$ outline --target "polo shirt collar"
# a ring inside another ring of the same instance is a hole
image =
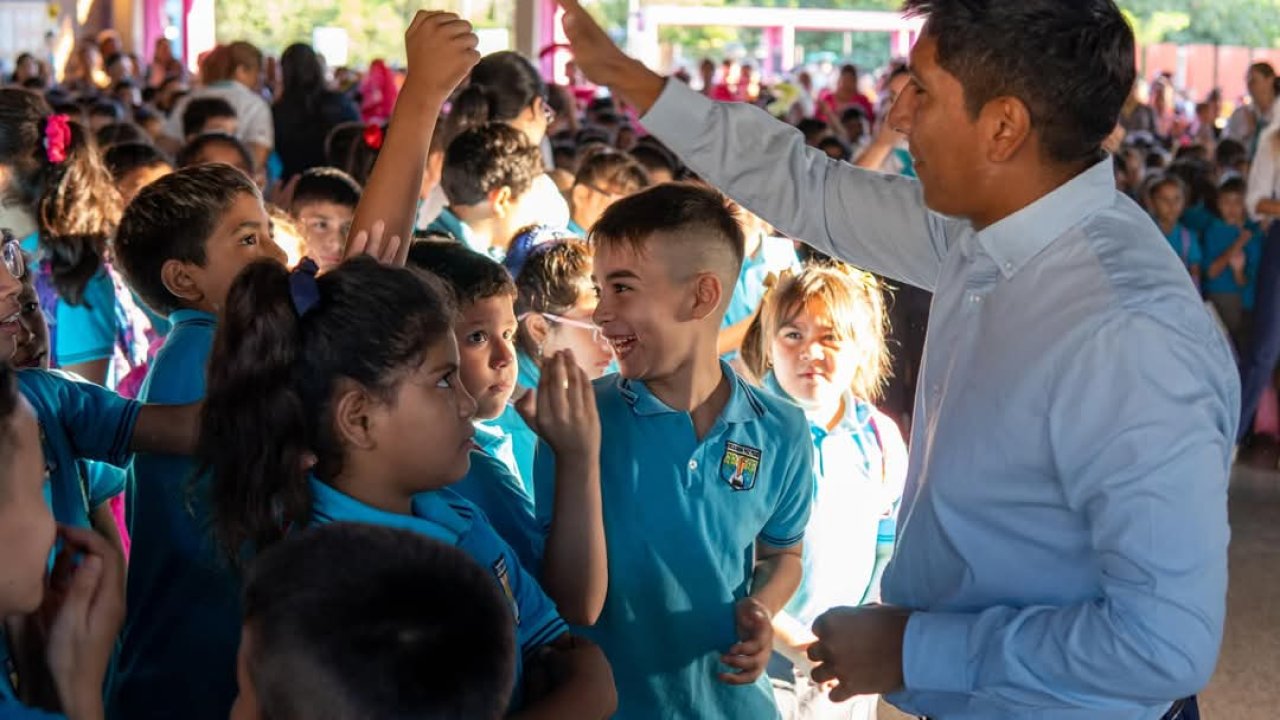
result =
[[[728,423],[740,424],[757,420],[765,414],[765,408],[755,389],[749,386],[742,378],[738,376],[727,362],[720,360],[723,375],[731,383],[730,396],[720,416]],[[618,386],[622,396],[634,413],[640,416],[649,416],[681,412],[669,407],[654,395],[643,381],[627,379],[619,376]]]
[[[412,515],[392,513],[369,506],[310,475],[309,482],[313,498],[313,514],[317,519],[330,522],[358,522],[413,531],[442,541],[452,545],[457,545],[470,528],[470,522],[451,508],[439,492],[431,491],[420,493],[412,499]]]
[[[504,442],[508,437],[507,433],[500,427],[496,426],[496,421],[478,421],[473,423],[475,430],[474,440],[483,452],[491,456],[495,456]]]
[[[976,234],[984,250],[996,263],[1006,279],[1011,278],[1033,258],[1045,249],[1050,243],[1093,214],[1115,202],[1117,192],[1114,177],[1113,160],[1108,157],[1033,203]]]
[[[187,308],[183,308],[171,312],[168,318],[170,323],[175,326],[183,323],[192,322],[216,322],[217,319],[215,315],[201,310]]]

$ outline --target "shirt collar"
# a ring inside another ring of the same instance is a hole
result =
[[[522,350],[517,352],[518,374],[517,384],[528,389],[536,389],[540,379],[540,368],[531,356]]]
[[[168,318],[170,323],[175,326],[183,323],[201,321],[216,322],[217,319],[215,315],[204,311],[187,308],[183,308],[171,312]]]
[[[762,417],[765,413],[765,408],[755,389],[750,387],[743,379],[736,374],[729,364],[720,360],[722,371],[731,384],[731,394],[720,416],[728,423],[747,423]],[[643,381],[628,379],[618,376],[618,387],[624,399],[630,406],[635,414],[642,416],[648,416],[680,412],[666,405],[651,392]]]
[[[474,441],[486,454],[493,456],[508,437],[507,433],[500,427],[495,425],[496,421],[475,421],[474,426],[475,430]]]
[[[470,527],[470,521],[457,514],[437,490],[416,494],[412,501],[412,515],[404,515],[389,512],[369,506],[310,475],[309,482],[313,498],[313,514],[317,520],[332,522],[358,522],[413,531],[456,546]]]
[[[858,400],[851,391],[846,391],[844,395],[844,410],[840,420],[836,427],[828,432],[826,428],[826,423],[813,417],[806,411],[805,414],[812,432],[822,437],[839,434],[854,434],[859,432],[868,424],[872,410],[869,405]],[[770,371],[764,377],[763,384],[767,389],[788,402],[794,402],[777,380],[774,372]]]
[[[1006,278],[1010,278],[1053,241],[1091,215],[1114,202],[1117,193],[1112,159],[1108,157],[1030,205],[975,234],[987,254],[993,258]]]

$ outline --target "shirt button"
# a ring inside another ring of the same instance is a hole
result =
[[[698,462],[695,460],[689,460],[688,467],[690,471],[696,471],[698,467]]]
[[[969,301],[974,304],[980,303],[981,297],[976,293],[971,293],[969,296]]]
[[[1007,272],[1012,272],[1014,268],[1013,264],[1010,262],[1006,262],[1004,265],[1004,270]]]

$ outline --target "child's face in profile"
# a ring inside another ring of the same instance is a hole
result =
[[[118,183],[118,188],[124,204],[127,206],[138,193],[142,189],[164,176],[171,174],[174,170],[167,164],[161,163],[159,164],[137,168],[123,176]]]
[[[209,312],[216,312],[225,304],[230,287],[241,270],[256,260],[267,258],[284,263],[287,257],[272,238],[271,223],[261,200],[251,194],[240,194],[229,207],[205,244],[205,262],[202,266],[191,263],[179,263],[187,281],[184,288],[169,288],[191,307]]]
[[[1243,226],[1247,220],[1246,205],[1243,194],[1235,192],[1227,192],[1219,195],[1218,202],[1218,208],[1224,222],[1236,226]]]
[[[770,348],[774,374],[780,386],[795,401],[806,409],[825,408],[836,404],[851,385],[857,368],[857,348],[853,340],[841,338],[824,303],[815,300],[788,311],[788,318],[780,324]]]
[[[307,203],[295,209],[295,214],[302,227],[307,255],[313,259],[322,271],[330,270],[342,262],[346,242],[351,226],[355,208],[325,201]]]
[[[679,282],[676,253],[667,247],[651,242],[642,253],[620,245],[601,246],[595,252],[592,280],[598,291],[598,303],[593,318],[615,353],[620,373],[626,378],[647,379],[668,375],[687,360],[698,340],[699,323],[689,313],[693,294],[692,281]]]
[[[613,351],[600,328],[594,327],[593,316],[598,303],[589,281],[584,281],[584,286],[580,289],[578,302],[570,309],[561,315],[562,320],[548,319],[549,328],[542,346],[542,357],[549,358],[561,350],[571,350],[576,362],[592,380],[604,375],[615,359]]]
[[[19,297],[20,307],[19,323],[23,331],[18,336],[16,350],[12,359],[12,366],[19,368],[49,368],[49,333],[48,326],[40,305],[37,293],[28,275],[24,280],[22,292]]]
[[[476,418],[483,420],[493,419],[501,415],[515,388],[518,367],[516,361],[514,340],[517,324],[513,309],[514,297],[503,294],[479,300],[466,306],[459,314],[455,330],[460,360],[460,374],[463,385],[477,403]]]
[[[4,435],[5,451],[0,459],[0,532],[0,546],[5,548],[5,562],[0,564],[0,614],[11,615],[31,613],[39,607],[43,594],[47,563],[56,537],[56,524],[45,501],[43,490],[45,481],[44,462],[35,415],[25,399],[20,399],[17,410],[7,421],[8,426],[0,430]]]
[[[1163,224],[1175,224],[1181,216],[1185,208],[1185,201],[1182,191],[1176,184],[1164,184],[1154,190],[1151,197],[1151,210],[1154,216]]]

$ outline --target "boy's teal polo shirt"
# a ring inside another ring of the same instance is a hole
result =
[[[1242,229],[1216,219],[1204,234],[1204,261],[1203,283],[1205,292],[1219,294],[1238,294],[1242,296],[1243,307],[1247,310],[1252,309],[1257,272],[1261,257],[1265,237],[1258,224],[1250,222],[1246,228],[1252,233],[1252,238],[1244,247],[1247,282],[1243,285],[1238,285],[1233,271],[1228,267],[1215,278],[1210,278],[1207,271],[1209,266],[1225,253],[1239,238]]]
[[[118,662],[109,683],[108,717],[121,720],[176,717],[225,720],[237,693],[235,670],[240,628],[239,582],[214,545],[209,529],[208,478],[194,482],[195,463],[189,457],[139,454],[131,467],[127,517],[133,542],[127,581],[127,604]],[[205,397],[205,371],[217,327],[214,315],[185,309],[170,314],[172,328],[165,343],[153,360],[139,397],[152,403],[187,404]]]
[[[310,482],[313,498],[313,522],[320,524],[335,522],[358,522],[413,531],[461,549],[492,575],[511,604],[519,650],[516,660],[515,707],[521,694],[522,665],[534,651],[564,634],[568,628],[551,601],[532,576],[521,565],[515,554],[493,529],[483,512],[449,489],[420,493],[413,498],[411,516],[391,513],[366,505],[313,477]]]
[[[88,461],[93,460],[119,467],[127,464],[131,455],[129,448],[140,407],[138,402],[125,399],[109,390],[59,371],[29,369],[18,372],[20,390],[35,411],[40,427],[42,444],[49,481],[46,493],[53,515],[58,522],[84,528],[91,527],[90,516],[95,507],[121,491],[120,476],[107,469],[96,471]]]
[[[524,485],[505,462],[489,452],[481,442],[481,450],[472,452],[470,469],[462,480],[448,488],[480,508],[498,534],[512,549],[525,569],[535,576],[540,575],[544,543],[535,520],[533,498],[526,490]],[[477,442],[482,436],[477,427]]]
[[[704,439],[697,440],[689,413],[674,411],[651,393],[643,382],[608,376],[594,383],[602,427],[601,474],[603,511],[609,566],[609,590],[598,623],[582,632],[601,645],[612,664],[619,697],[618,718],[774,718],[777,714],[767,676],[748,686],[730,686],[719,682],[720,656],[738,641],[733,606],[749,593],[757,539],[775,547],[791,547],[801,542],[809,517],[812,492],[812,445],[806,418],[796,406],[750,387],[724,362],[720,364],[732,390],[725,408]],[[554,489],[554,456],[543,444],[536,458],[536,512],[544,534],[549,527]]]

